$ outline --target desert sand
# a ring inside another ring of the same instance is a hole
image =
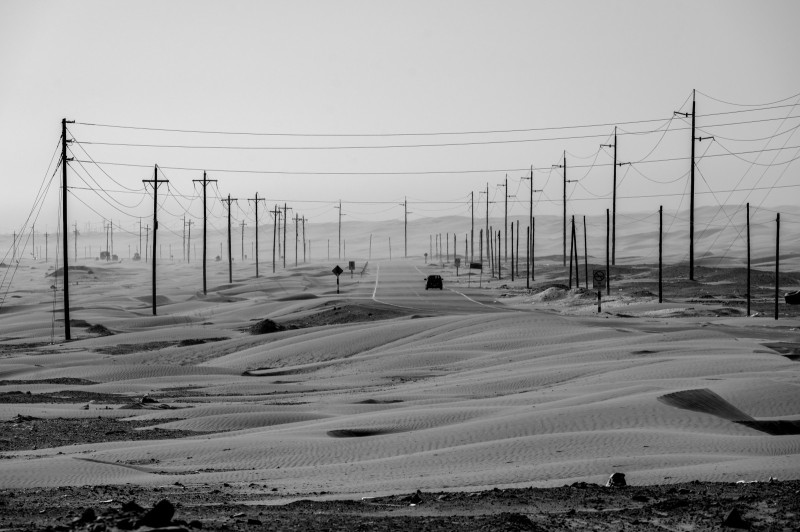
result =
[[[0,315],[0,421],[3,425],[0,490],[120,485],[255,486],[260,501],[375,497],[420,491],[475,491],[497,488],[552,487],[579,482],[603,484],[612,472],[624,472],[630,485],[800,479],[800,374],[797,357],[800,341],[800,318],[744,315],[740,303],[675,297],[663,303],[640,289],[641,277],[625,285],[620,278],[598,314],[594,291],[557,288],[564,269],[543,267],[529,291],[524,278],[498,280],[455,272],[454,265],[416,259],[360,262],[354,275],[342,274],[339,295],[329,262],[314,262],[273,272],[263,264],[259,279],[241,263],[228,284],[226,269],[214,264],[204,296],[198,264],[159,264],[157,317],[152,314],[149,265],[127,261],[89,263],[71,273],[72,341],[64,343],[60,301],[53,302],[51,267],[33,262],[21,268]],[[14,444],[15,430],[61,418],[86,421],[86,434],[72,434],[65,445]],[[90,438],[90,422],[99,418],[139,422],[134,430],[152,439]],[[423,277],[431,272],[443,275],[445,290],[425,291]],[[252,335],[252,327],[269,318],[278,331]],[[719,283],[701,285],[713,294]]]

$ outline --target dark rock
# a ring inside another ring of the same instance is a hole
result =
[[[153,508],[149,510],[139,522],[139,526],[149,526],[155,528],[161,528],[169,525],[174,514],[175,509],[173,504],[166,499],[161,499]]]
[[[750,524],[742,518],[741,514],[737,508],[733,508],[727,515],[723,521],[721,526],[725,527],[741,529],[745,529],[745,530],[750,528]]]
[[[632,500],[637,502],[641,502],[645,503],[649,501],[648,497],[644,495],[637,494],[632,497]]]
[[[158,401],[152,398],[147,395],[146,395],[144,396],[143,396],[140,402],[143,404],[151,404],[158,403]]]
[[[200,529],[204,526],[203,525],[201,521],[195,519],[189,522],[188,524],[189,528]]]
[[[416,505],[421,504],[424,502],[421,491],[417,490],[415,494],[406,497],[402,499],[403,502],[407,502],[410,504],[414,504]]]
[[[96,514],[93,508],[90,507],[85,509],[80,517],[80,521],[86,523],[92,522],[96,520]]]
[[[272,320],[268,319],[265,319],[251,326],[249,329],[250,334],[256,335],[272,333],[281,331],[285,329],[285,327],[276,323]]]
[[[247,524],[254,525],[260,525],[262,524],[260,520],[256,518],[248,518],[247,520]]]
[[[140,513],[144,512],[144,508],[139,505],[134,501],[130,501],[123,504],[120,510],[125,513]]]
[[[627,486],[624,473],[615,472],[609,478],[606,484],[606,487],[624,487]]]

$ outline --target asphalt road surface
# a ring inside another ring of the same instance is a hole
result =
[[[358,297],[370,298],[377,302],[427,312],[434,312],[438,314],[452,314],[509,311],[501,304],[496,302],[492,293],[487,290],[478,288],[477,276],[473,276],[472,287],[468,286],[466,270],[462,268],[458,280],[449,272],[445,274],[439,268],[419,266],[415,262],[400,260],[371,263],[359,286],[351,294]],[[442,274],[445,280],[443,289],[425,289],[425,278],[432,274]]]

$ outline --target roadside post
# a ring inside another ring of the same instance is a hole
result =
[[[332,271],[336,277],[337,290],[337,294],[339,294],[339,277],[343,272],[343,271],[340,266],[339,267],[338,265],[334,267]]]
[[[601,314],[601,300],[602,288],[604,287],[606,279],[606,270],[593,270],[593,288],[597,290],[597,298],[598,308],[597,312]]]
[[[454,260],[456,269],[456,274],[457,278],[459,276],[460,258],[456,257]]]
[[[349,261],[348,268],[351,273],[351,280],[353,277],[353,273],[355,269],[355,261]]]

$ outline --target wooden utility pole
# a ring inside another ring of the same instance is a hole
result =
[[[751,316],[751,252],[750,229],[750,205],[748,201],[746,206],[747,222],[746,226],[747,230],[747,284],[746,288],[747,292],[746,294],[747,300],[747,316]]]
[[[404,258],[407,258],[407,228],[408,206],[407,197],[404,197]]]
[[[157,315],[156,295],[157,281],[156,267],[157,261],[156,259],[157,233],[158,228],[157,213],[158,208],[157,197],[158,186],[162,183],[168,183],[169,180],[158,180],[158,168],[156,164],[154,167],[154,176],[153,180],[142,180],[144,184],[150,183],[153,188],[153,221],[154,225],[153,230],[153,250],[152,273],[152,311],[154,316]]]
[[[614,140],[613,144],[604,144],[600,146],[613,148],[613,176],[612,199],[612,211],[611,234],[611,264],[615,266],[616,219],[617,171],[617,127],[614,128]]]
[[[256,250],[254,254],[256,257],[256,279],[258,279],[258,203],[259,199],[258,196],[258,192],[256,192],[256,198],[248,198],[247,201],[252,201],[256,211]],[[264,198],[261,198],[261,201],[265,201]]]
[[[298,265],[298,257],[299,235],[299,216],[296,212],[295,219],[295,267],[299,266]]]
[[[489,187],[487,182],[486,191],[486,239],[487,247],[486,245],[487,253],[487,259],[492,265],[493,259],[493,255],[490,251],[491,247],[491,241],[492,239],[489,224]]]
[[[563,165],[553,165],[554,168],[563,168],[563,228],[562,251],[562,258],[563,266],[566,266],[566,255],[567,225],[567,183],[574,181],[570,180],[567,180],[567,166],[566,153],[564,150],[563,157]]]
[[[574,235],[574,216],[572,219],[572,225],[570,243],[570,256],[569,269],[568,286],[570,290],[572,287],[572,283],[573,261],[573,257]]]
[[[567,172],[567,164],[565,151],[564,150],[563,169],[563,262],[567,261],[566,260],[566,218],[567,214],[566,203],[566,190],[567,180],[566,176]],[[570,275],[570,286],[571,284],[571,273]]]
[[[63,241],[63,255],[64,259],[63,272],[63,279],[64,317],[65,339],[67,341],[71,340],[70,328],[69,299],[69,276],[68,253],[68,216],[67,187],[67,172],[68,162],[73,159],[67,157],[67,143],[72,141],[67,139],[66,123],[75,123],[62,118],[62,154],[61,158],[62,172],[62,219]]]
[[[471,218],[470,241],[470,247],[469,252],[470,262],[474,261],[474,191],[470,192],[471,201],[470,205],[471,205]],[[466,249],[465,251],[465,258],[466,256]]]
[[[514,224],[512,220],[511,229],[511,241],[512,245],[511,258],[511,281],[513,282],[515,279],[515,275],[514,252]]]
[[[208,183],[214,182],[218,181],[215,179],[211,180],[207,179],[207,175],[204,170],[202,180],[193,180],[193,182],[200,182],[203,187],[203,250],[202,263],[203,285],[203,293],[207,295],[207,268],[206,264],[207,256],[207,212],[208,214],[207,205],[207,187]]]
[[[194,223],[191,219],[186,223],[188,231],[186,245],[186,260],[188,264],[190,262],[191,250],[191,225]]]
[[[342,246],[341,232],[342,204],[340,199],[338,207],[334,206],[339,210],[338,223],[338,259],[341,260]]]
[[[507,173],[506,175],[504,185],[504,241],[503,239],[504,247],[504,252],[503,257],[505,261],[508,261],[508,186]],[[513,239],[512,244],[513,246]]]
[[[584,240],[584,252],[585,274],[585,279],[586,287],[588,290],[588,250],[586,222],[586,217],[584,214],[583,218]]]
[[[229,274],[229,283],[232,283],[232,254],[231,231],[231,204],[234,200],[238,202],[238,199],[230,197],[229,193],[227,199],[223,199],[221,200],[227,204],[228,217],[227,232],[228,237],[227,241],[228,245],[228,252]]]
[[[145,262],[148,262],[149,244],[149,225],[148,225],[146,226],[145,227],[145,248],[144,246],[145,254]]]
[[[306,262],[306,241],[305,224],[306,220],[304,215],[302,218],[302,230],[303,252],[303,259],[304,265]],[[310,241],[309,243],[309,248],[310,246]],[[309,251],[310,253],[310,248]]]
[[[610,295],[610,254],[609,250],[610,230],[610,220],[609,209],[606,209],[606,289],[607,295]]]
[[[288,210],[294,210],[289,208],[285,202],[283,210],[283,264],[284,270],[286,267],[286,256],[288,253],[288,249],[286,245],[287,232],[288,220]]]
[[[659,290],[658,288],[659,303],[663,303],[663,289],[662,285],[663,279],[663,206],[659,206],[659,271],[658,282]]]
[[[246,224],[243,219],[240,224],[241,230],[241,260],[244,261],[244,229],[246,225]]]
[[[76,263],[77,261],[77,242],[79,233],[77,229],[77,223],[74,223],[74,259]]]
[[[280,214],[279,210],[276,204],[272,213],[274,219],[273,230],[273,240],[272,263],[272,272],[275,273],[276,269],[276,250],[278,230],[278,221]]]
[[[693,88],[692,98],[691,145],[690,176],[690,233],[689,237],[690,241],[689,258],[689,279],[694,281],[694,242],[695,210],[695,141],[713,140],[713,136],[707,137],[695,137],[696,121],[696,92]],[[676,110],[675,115],[682,115],[688,119],[689,113],[677,112]]]
[[[774,317],[776,321],[779,317],[779,290],[780,258],[780,213],[777,213],[776,220],[776,243],[775,266],[775,280]]]

